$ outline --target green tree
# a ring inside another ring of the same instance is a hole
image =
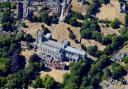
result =
[[[113,19],[115,20],[111,22],[111,27],[114,29],[119,28],[119,27],[121,23],[119,20],[120,19],[115,18],[117,19]]]
[[[107,78],[111,77],[111,72],[109,68],[106,68],[104,71],[104,78],[105,78],[109,79]]]
[[[37,78],[33,83],[32,86],[35,88],[42,88],[43,86],[42,79],[41,78]]]
[[[12,43],[10,47],[9,51],[14,51],[18,49],[18,47],[16,43]]]
[[[123,58],[123,62],[126,63],[128,63],[128,56],[127,56]]]
[[[49,75],[45,75],[47,76],[44,76],[42,80],[43,84],[44,85],[46,89],[50,89],[54,88],[55,84],[55,80],[51,77]]]
[[[48,15],[49,14],[44,11],[43,10],[40,14],[40,17],[39,15],[38,20],[47,24],[51,24],[51,21]]]
[[[77,28],[78,24],[77,19],[75,17],[71,17],[73,18],[70,18],[69,23],[70,24],[73,26],[76,26]]]
[[[112,74],[113,78],[117,78],[116,79],[120,78],[123,74],[124,69],[123,68],[120,64],[114,63],[116,64],[112,64]]]
[[[97,64],[93,64],[91,67],[90,72],[92,74],[96,74],[99,70],[99,66]]]
[[[89,39],[92,37],[92,32],[90,30],[86,29],[87,30],[81,30],[80,33],[82,38]]]
[[[100,51],[98,51],[97,46],[88,46],[87,48],[87,52],[92,55],[95,56],[99,57],[100,55]]]
[[[73,32],[69,32],[69,38],[73,40],[77,38],[76,37],[74,33]]]
[[[128,41],[128,30],[125,34],[125,37]]]
[[[24,37],[25,41],[29,42],[33,42],[33,39],[32,35],[28,34],[27,33]]]
[[[125,24],[128,25],[128,15],[126,15],[125,18]]]
[[[122,35],[124,35],[128,30],[128,28],[126,27],[121,27],[119,31],[121,34]]]
[[[110,3],[110,0],[99,0],[100,4],[101,3],[107,4]]]
[[[6,74],[9,70],[10,64],[10,60],[7,58],[0,58],[0,74],[3,74],[1,75],[5,74],[6,76]]]
[[[24,38],[24,33],[22,32],[18,32],[16,35],[15,40],[20,41],[18,40],[23,40]]]
[[[77,85],[75,83],[71,83],[67,85],[63,88],[66,89],[78,89]]]
[[[65,85],[68,81],[69,77],[70,79],[70,74],[66,73],[65,73],[63,77],[63,85]]]
[[[31,55],[29,62],[31,63],[32,62],[40,62],[41,58],[36,54],[32,54],[34,55]]]

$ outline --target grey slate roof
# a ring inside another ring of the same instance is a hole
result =
[[[57,42],[50,40],[44,42],[43,43],[42,47],[53,51],[56,52],[58,52],[63,46],[63,45]]]

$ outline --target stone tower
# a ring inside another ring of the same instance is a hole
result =
[[[38,30],[37,33],[37,40],[36,38],[37,42],[38,43],[39,43],[43,42],[44,36],[44,31],[42,30]]]

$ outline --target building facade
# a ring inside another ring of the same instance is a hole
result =
[[[57,42],[53,40],[51,40],[51,35],[50,33],[46,34],[45,35],[43,30],[39,30],[37,33],[37,37],[36,41],[38,49],[41,50],[43,56],[43,54],[46,54],[52,56],[53,58],[59,61],[73,61],[84,60],[84,59],[86,55],[85,51],[79,50],[70,46],[69,47],[69,42],[66,41],[62,44]]]

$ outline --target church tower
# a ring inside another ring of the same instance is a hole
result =
[[[39,43],[43,42],[44,36],[44,31],[42,30],[38,30],[37,33],[37,40],[36,38],[37,42],[38,43]]]

